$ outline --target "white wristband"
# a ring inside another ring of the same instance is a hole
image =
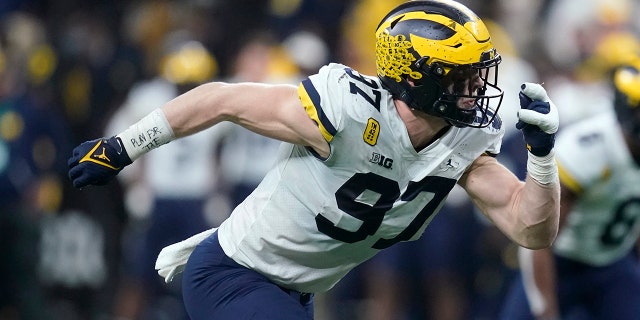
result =
[[[175,138],[173,131],[161,109],[156,109],[121,133],[116,136],[122,139],[124,147],[132,161],[134,161],[143,154],[171,141]]]
[[[551,150],[548,155],[542,157],[533,155],[529,151],[528,155],[527,166],[527,171],[529,176],[541,184],[546,185],[558,182],[558,171],[556,163],[554,159],[554,150]]]

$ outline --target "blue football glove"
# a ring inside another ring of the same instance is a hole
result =
[[[72,157],[68,160],[69,170],[69,178],[72,180],[74,187],[79,188],[89,185],[103,185],[109,182],[115,176],[126,166],[132,163],[132,162],[122,144],[120,138],[114,136],[108,139],[102,138],[85,142],[76,147],[73,151]]]
[[[522,131],[527,148],[534,156],[547,156],[554,147],[555,139],[555,135],[559,126],[559,120],[557,108],[550,100],[545,90],[541,85],[533,83],[523,83],[519,95],[520,104],[521,108],[518,112],[518,121],[515,127]]]

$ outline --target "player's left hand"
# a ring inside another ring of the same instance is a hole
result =
[[[72,180],[74,187],[79,188],[89,185],[103,185],[107,183],[126,166],[132,163],[119,138],[114,136],[108,139],[102,138],[85,142],[73,149],[72,157],[68,160],[69,170],[69,178]]]
[[[515,127],[522,131],[528,149],[533,155],[540,156],[547,156],[554,147],[555,139],[555,135],[559,126],[559,118],[557,108],[549,98],[546,91],[541,85],[533,83],[525,83],[521,85],[521,90],[519,96],[521,109],[517,112],[519,120]]]

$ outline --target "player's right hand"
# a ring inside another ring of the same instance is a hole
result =
[[[103,185],[107,183],[126,166],[132,163],[119,137],[115,137],[108,138],[102,138],[85,142],[73,149],[72,157],[68,160],[69,170],[69,177],[73,183],[74,187],[79,188],[89,185]]]

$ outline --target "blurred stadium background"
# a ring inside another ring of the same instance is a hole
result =
[[[150,225],[151,187],[147,180],[132,184],[144,171],[132,168],[123,178],[107,186],[74,190],[66,176],[66,161],[74,145],[106,134],[137,87],[158,78],[175,86],[172,91],[207,80],[283,82],[295,82],[330,61],[345,63],[365,74],[374,75],[374,31],[380,18],[400,0],[82,0],[1,0],[0,5],[0,320],[27,319],[178,319],[183,316],[178,287],[167,287],[140,298],[129,276],[140,245],[139,233]],[[523,145],[514,128],[518,87],[522,81],[542,81],[560,110],[563,124],[609,108],[609,94],[602,80],[608,69],[633,54],[639,53],[640,1],[634,0],[461,0],[481,16],[491,30],[496,46],[504,57],[500,77],[506,100],[500,112],[507,129],[501,160],[519,175],[524,176]],[[354,271],[332,291],[317,296],[317,319],[495,319],[511,276],[518,267],[514,246],[477,214],[459,189],[419,242],[404,244]],[[227,216],[241,189],[250,187],[265,170],[262,165],[243,161],[270,153],[270,142],[230,130],[209,153],[217,170],[207,173],[206,227],[217,224]],[[173,93],[159,90],[137,95],[137,103],[153,109],[159,100]]]

